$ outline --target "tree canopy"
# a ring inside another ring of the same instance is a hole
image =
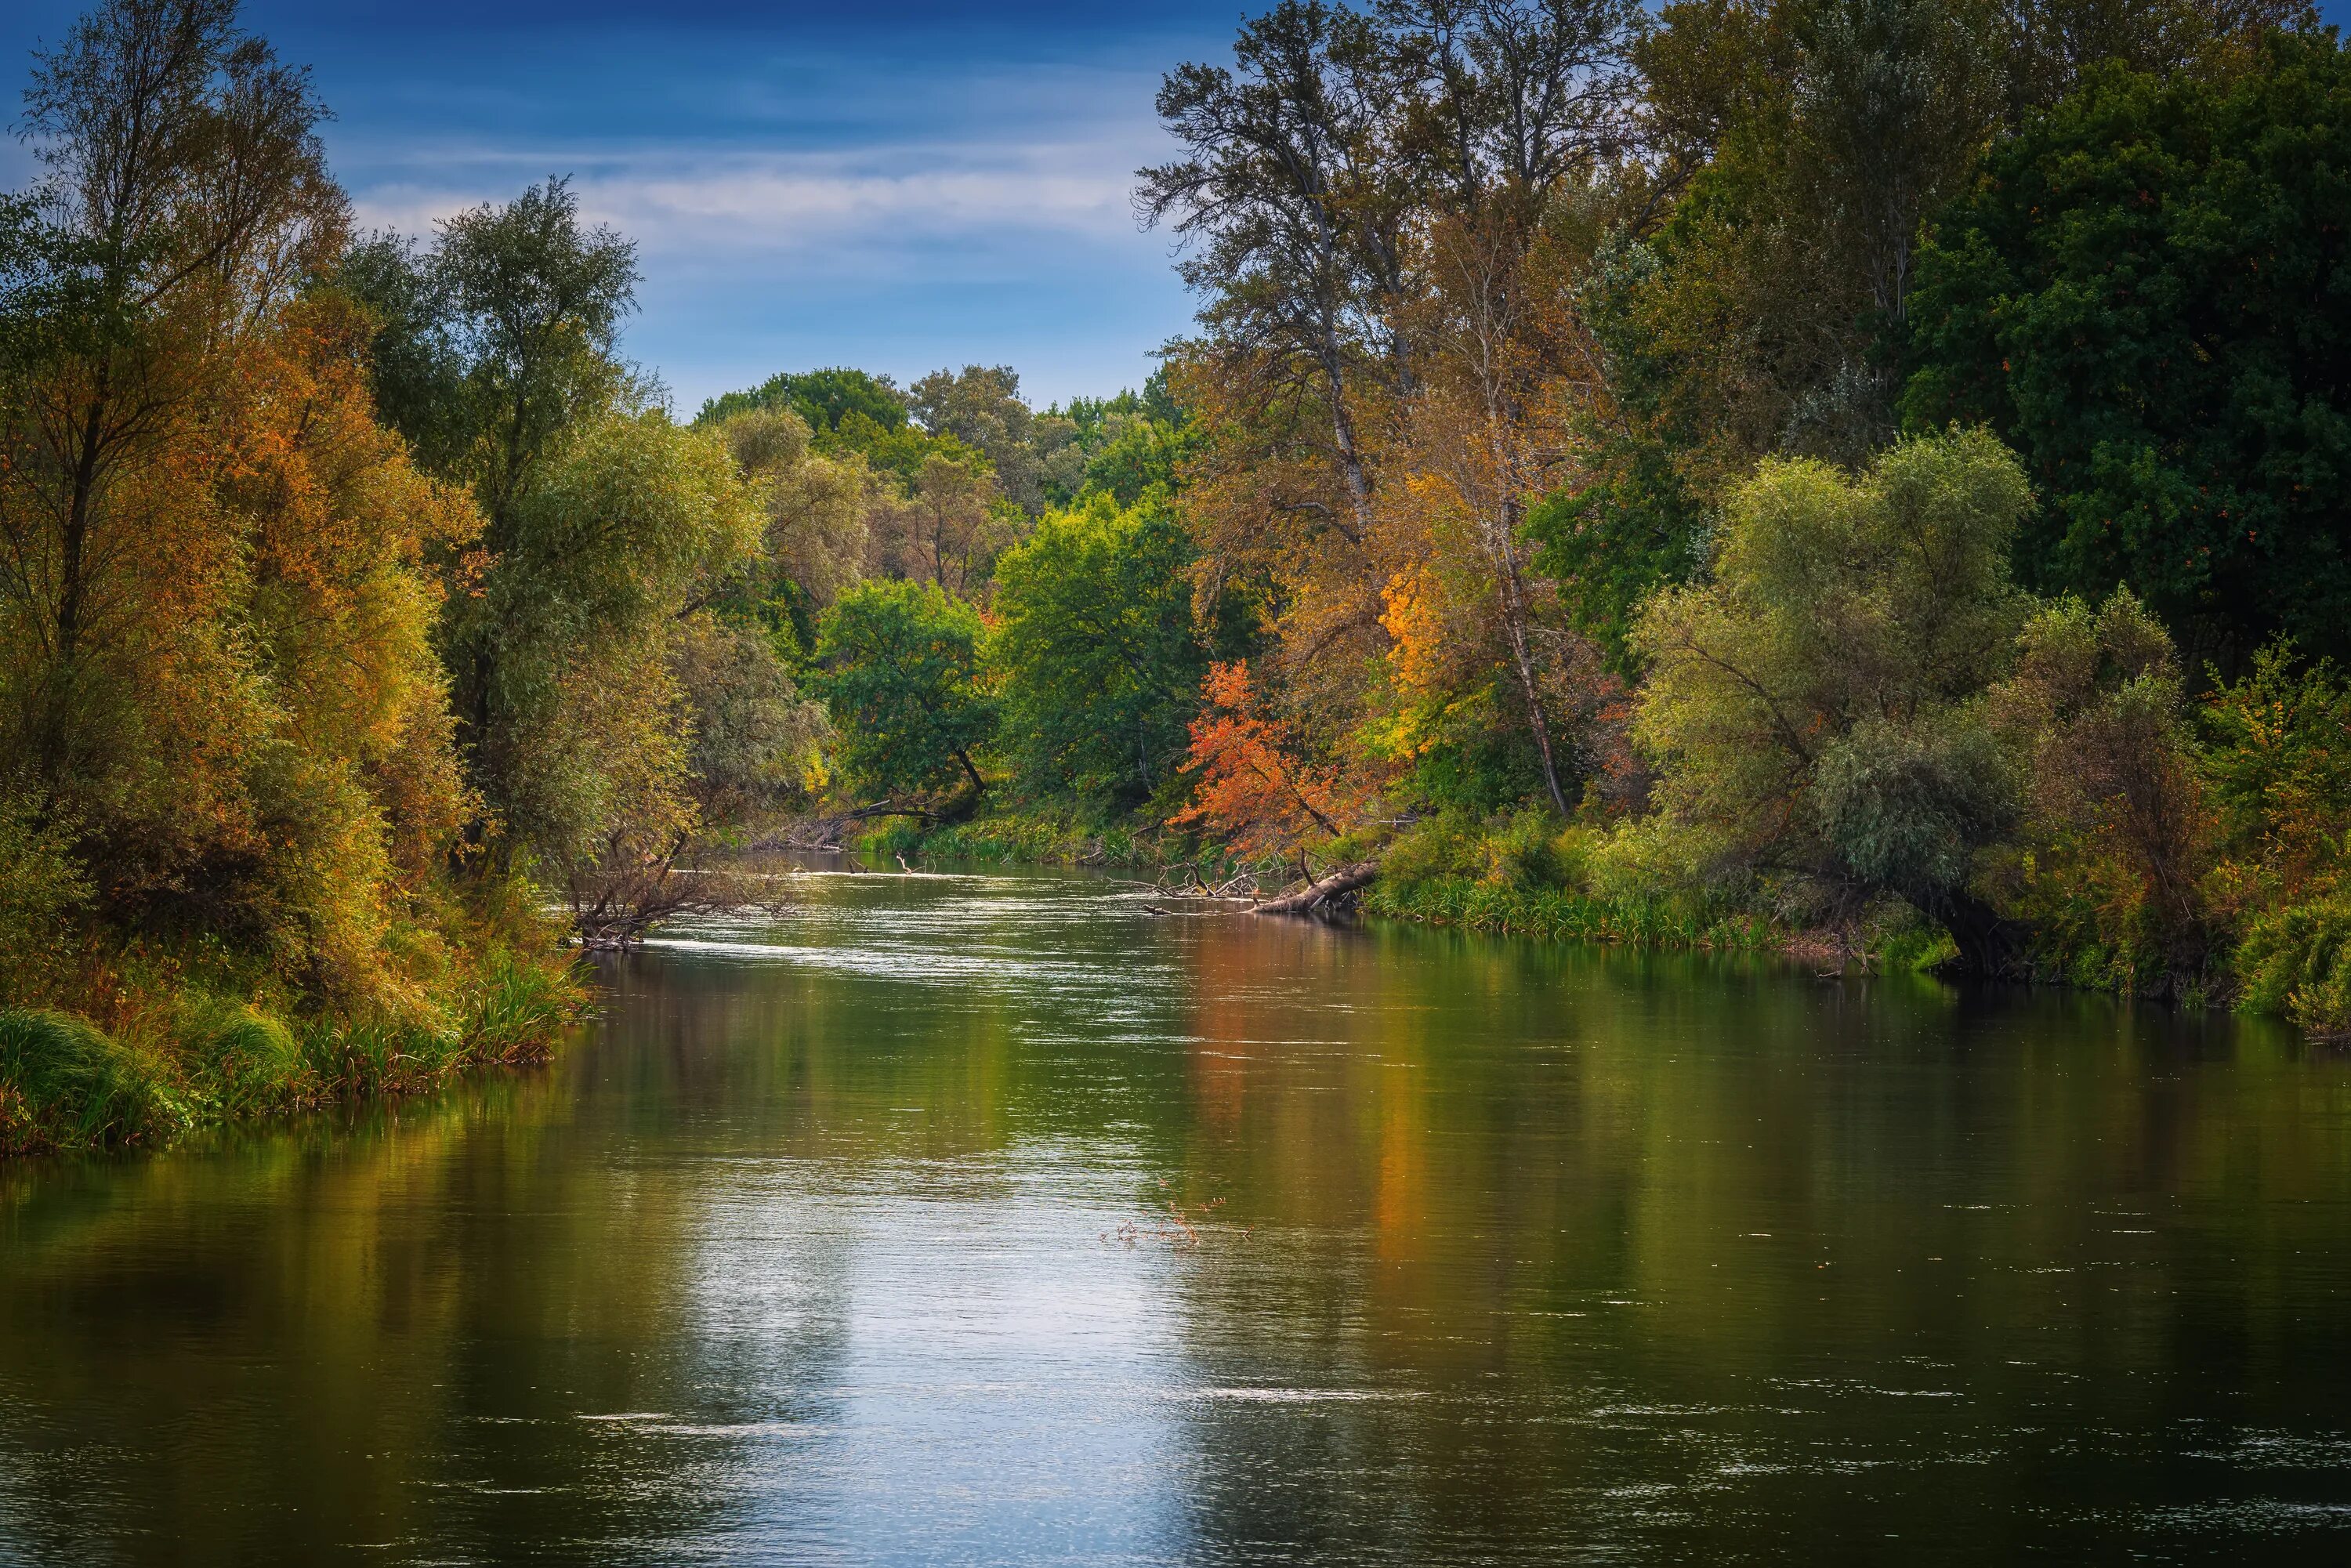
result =
[[[2266,42],[2259,68],[2228,78],[2148,77],[2109,67],[1990,152],[1978,185],[1939,216],[1921,261],[1906,416],[1922,430],[1952,420],[1987,423],[2017,448],[2043,498],[2039,519],[2020,537],[2019,567],[2034,587],[2096,597],[2125,582],[2179,634],[2191,658],[2241,670],[2263,641],[2284,633],[2315,653],[2351,652],[2351,285],[2340,237],[2351,223],[2351,60],[2330,40],[2280,36]]]

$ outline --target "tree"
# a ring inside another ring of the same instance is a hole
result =
[[[1077,434],[1074,423],[1063,417],[1035,415],[1019,395],[1019,375],[1010,366],[967,366],[959,373],[942,370],[923,377],[909,389],[906,399],[915,419],[934,436],[950,436],[986,456],[1005,497],[1032,517],[1044,507],[1043,483],[1052,459]]]
[[[1981,183],[1939,218],[1923,261],[1905,413],[1914,429],[1984,420],[2017,447],[2044,499],[2040,517],[2019,539],[2019,571],[2035,589],[2098,598],[2123,581],[2176,632],[2190,662],[2234,671],[2280,632],[2316,654],[2342,654],[2351,641],[2351,284],[2338,236],[2351,221],[2351,194],[2332,172],[2351,162],[2351,61],[2332,39],[2277,37],[2267,45],[2263,68],[2225,82],[2105,71],[1989,156]]]
[[[481,205],[445,221],[429,251],[393,235],[377,235],[351,248],[339,279],[379,317],[372,355],[377,406],[433,472],[470,488],[486,519],[478,550],[440,559],[451,591],[438,632],[469,776],[487,812],[473,828],[477,841],[501,824],[516,846],[550,864],[577,865],[626,810],[645,811],[644,832],[658,840],[681,828],[682,752],[665,738],[641,755],[610,744],[600,730],[626,717],[612,699],[621,665],[649,716],[675,716],[680,700],[665,676],[666,646],[649,629],[677,613],[713,539],[738,551],[747,507],[717,438],[674,435],[664,414],[639,413],[615,340],[636,282],[633,247],[609,230],[580,225],[576,195],[558,178],[502,206]],[[632,486],[648,485],[653,511],[633,514]]]
[[[1977,699],[2005,668],[2028,604],[2009,580],[2008,548],[2031,497],[2017,460],[1986,433],[1968,432],[1897,445],[1856,479],[1815,460],[1771,461],[1729,498],[1708,582],[1662,591],[1645,612],[1634,641],[1650,673],[1636,699],[1634,737],[1659,770],[1656,799],[1670,821],[1708,845],[1724,868],[1781,878],[1833,922],[1852,921],[1871,898],[1894,894],[1949,927],[1967,965],[1986,972],[2004,966],[2012,935],[1970,883],[1977,852],[1998,837],[2013,814],[2012,786]]]
[[[977,611],[928,582],[884,580],[865,583],[841,596],[821,622],[816,654],[821,674],[814,685],[829,707],[840,741],[841,761],[858,782],[894,796],[918,794],[965,778],[975,799],[987,788],[970,753],[994,732],[996,706],[978,683],[983,627]]]
[[[1524,395],[1549,374],[1517,364],[1520,265],[1541,234],[1591,226],[1593,184],[1629,148],[1627,56],[1639,12],[1618,0],[1421,4],[1397,0],[1369,8],[1285,4],[1242,27],[1232,68],[1186,65],[1163,83],[1160,114],[1186,156],[1140,174],[1136,206],[1148,223],[1170,222],[1186,246],[1185,277],[1202,298],[1197,337],[1172,347],[1168,369],[1187,406],[1181,504],[1218,591],[1238,582],[1270,609],[1273,646],[1257,661],[1256,680],[1319,757],[1339,758],[1368,731],[1396,732],[1390,591],[1423,581],[1430,550],[1454,547],[1458,571],[1436,576],[1492,601],[1477,624],[1466,689],[1410,698],[1457,721],[1475,706],[1558,802],[1566,799],[1546,685],[1554,662],[1534,603],[1552,594],[1531,576],[1520,526],[1561,455],[1552,411]]]
[[[735,821],[819,788],[825,778],[820,747],[831,736],[822,706],[805,699],[766,630],[705,612],[689,617],[681,627],[671,654],[672,671],[686,702],[691,739],[687,751],[688,789],[703,821]]]
[[[1424,351],[1421,384],[1406,404],[1398,455],[1407,481],[1381,498],[1388,533],[1419,544],[1411,570],[1390,578],[1388,629],[1398,632],[1397,594],[1426,601],[1432,584],[1485,601],[1476,620],[1493,630],[1496,654],[1468,685],[1489,685],[1495,662],[1506,671],[1545,792],[1561,816],[1570,810],[1562,774],[1572,767],[1559,709],[1591,706],[1561,690],[1563,664],[1590,663],[1559,622],[1552,587],[1532,572],[1529,511],[1564,474],[1575,417],[1604,394],[1585,334],[1563,304],[1569,289],[1558,246],[1526,235],[1510,209],[1499,208],[1436,223],[1423,242],[1413,318]]]
[[[628,376],[614,353],[619,323],[632,310],[637,275],[633,246],[606,227],[582,228],[569,182],[558,177],[500,206],[485,204],[442,222],[434,246],[422,255],[398,235],[378,235],[354,247],[343,268],[346,286],[384,318],[374,349],[377,395],[386,418],[413,441],[428,469],[472,486],[488,520],[487,547],[502,552],[512,514],[546,452],[566,430],[623,402]]]
[[[1378,13],[1414,93],[1406,110],[1405,155],[1426,169],[1426,182],[1457,216],[1500,218],[1522,225],[1539,216],[1553,191],[1618,158],[1633,145],[1635,127],[1628,113],[1635,85],[1628,60],[1640,19],[1639,5],[1625,0],[1384,0]]]
[[[2259,58],[2263,37],[2276,30],[2316,31],[2319,17],[2307,0],[2010,0],[2002,7],[2008,89],[2015,122],[2054,103],[2079,86],[2085,74],[2106,64],[2161,77],[2189,69],[2215,80],[2240,74]]]
[[[2104,973],[2076,976],[2138,992],[2205,988],[2213,943],[2209,904],[2199,885],[2215,847],[2181,700],[2182,677],[2166,629],[2125,591],[2095,607],[2070,595],[2040,608],[2022,631],[2014,669],[1989,695],[1990,722],[2021,764],[2024,786],[2018,835],[2026,852],[2006,872],[2003,902],[2026,916],[2043,947],[2099,961]]]
[[[734,413],[716,424],[767,518],[761,549],[738,578],[713,584],[713,602],[723,601],[737,617],[787,631],[801,650],[813,646],[815,619],[862,575],[870,545],[870,515],[877,501],[875,478],[856,455],[827,456],[813,450],[808,425],[790,411],[762,408]]]
[[[871,517],[872,564],[883,572],[928,583],[958,597],[975,593],[989,575],[998,553],[1017,536],[1021,514],[1000,497],[988,469],[969,458],[935,451],[927,455],[904,495],[883,499]]]
[[[1187,284],[1208,298],[1201,318],[1234,374],[1255,382],[1261,400],[1310,391],[1329,430],[1329,454],[1352,516],[1337,524],[1360,538],[1371,531],[1372,463],[1359,425],[1358,378],[1401,369],[1401,347],[1388,336],[1385,305],[1402,293],[1404,230],[1411,209],[1391,112],[1403,98],[1393,55],[1370,17],[1313,0],[1287,0],[1244,25],[1234,49],[1238,71],[1190,63],[1167,75],[1156,99],[1161,120],[1187,151],[1185,159],[1137,172],[1136,209],[1148,225],[1168,222],[1193,250],[1180,268]]]
[[[1311,837],[1336,838],[1353,823],[1346,795],[1333,771],[1302,757],[1289,727],[1265,711],[1244,662],[1213,664],[1203,685],[1201,714],[1191,722],[1187,765],[1198,777],[1192,802],[1168,819],[1173,825],[1200,824],[1211,830],[1237,853],[1247,855],[1288,851]]]
[[[718,434],[676,426],[659,410],[603,415],[570,430],[541,458],[538,478],[511,513],[508,547],[482,582],[469,615],[495,630],[496,655],[475,736],[477,770],[496,792],[491,800],[512,841],[554,868],[584,867],[615,841],[665,843],[691,829],[684,695],[672,674],[672,653],[702,585],[737,570],[757,549],[762,522]]]
[[[907,421],[907,400],[891,379],[842,366],[803,372],[779,372],[757,389],[726,393],[707,401],[695,418],[697,423],[723,421],[754,410],[794,413],[814,432],[826,437],[839,432],[845,420],[854,414],[883,431],[903,430]]]
[[[12,225],[19,281],[8,334],[12,394],[6,399],[9,587],[40,655],[18,693],[33,711],[29,754],[50,789],[107,766],[108,731],[87,706],[110,678],[89,664],[91,645],[120,644],[123,606],[112,585],[136,571],[144,522],[131,493],[227,388],[252,329],[340,244],[347,204],[326,170],[315,128],[324,114],[303,72],[281,65],[266,44],[236,28],[235,0],[111,0],[78,21],[59,46],[37,57],[20,125],[48,176]]]
[[[1184,486],[1183,465],[1198,445],[1197,433],[1186,424],[1174,423],[1139,412],[1117,415],[1105,422],[1102,439],[1090,450],[1081,450],[1083,462],[1077,483],[1070,487],[1071,500],[1097,495],[1107,495],[1121,507],[1135,507],[1155,486],[1173,496]]]
[[[994,608],[998,621],[987,650],[1001,692],[1003,739],[1030,789],[1065,792],[1124,809],[1159,789],[1184,752],[1207,656],[1194,621],[1189,568],[1196,553],[1187,536],[1164,506],[1121,510],[1105,496],[1067,511],[1047,514],[1031,538],[1000,559]]]

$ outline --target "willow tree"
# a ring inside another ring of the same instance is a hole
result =
[[[1983,693],[2008,669],[2031,602],[2010,580],[2008,549],[2032,497],[2015,456],[1979,430],[1899,444],[1857,477],[1814,460],[1771,461],[1729,497],[1708,581],[1664,591],[1646,610],[1635,640],[1651,674],[1637,696],[1634,736],[1658,769],[1657,804],[1720,867],[1780,881],[1830,923],[1847,924],[1874,898],[1892,894],[1947,926],[1970,967],[1999,968],[2013,934],[1971,885],[1977,852],[1999,839],[2017,811],[2011,772],[1982,710]]]
[[[114,727],[95,710],[123,674],[103,668],[134,611],[125,581],[140,575],[144,524],[134,485],[181,442],[237,374],[238,356],[263,321],[341,241],[347,204],[325,167],[316,128],[325,114],[306,77],[236,26],[235,0],[111,0],[78,20],[57,47],[37,56],[20,124],[47,175],[12,222],[18,280],[9,311],[7,425],[8,584],[20,630],[38,653],[17,680],[32,757],[49,789],[109,771]]]

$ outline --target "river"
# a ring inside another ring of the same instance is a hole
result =
[[[1154,917],[1131,884],[1075,875],[808,875],[788,917],[684,929],[606,967],[600,1015],[549,1069],[151,1154],[0,1169],[0,1563],[1384,1563],[2325,1561],[2351,1547],[2351,1063],[2278,1028],[2060,994],[1960,992],[1916,977],[1840,983],[1788,966],[1269,920]]]

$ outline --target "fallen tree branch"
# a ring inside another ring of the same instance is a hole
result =
[[[1305,915],[1316,911],[1351,894],[1374,881],[1377,873],[1377,862],[1363,862],[1339,868],[1320,882],[1310,877],[1308,886],[1301,892],[1259,902],[1252,906],[1250,913],[1263,915]]]

